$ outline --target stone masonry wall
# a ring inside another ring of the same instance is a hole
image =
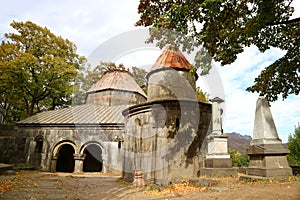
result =
[[[138,93],[128,92],[129,91],[111,90],[108,90],[99,92],[92,93],[88,93],[88,95],[86,101],[87,104],[92,104],[109,106],[120,105],[133,105],[141,103],[146,101],[146,98]]]
[[[17,126],[9,125],[1,125],[0,128],[0,147],[1,151],[0,156],[0,162],[9,164],[13,164],[17,166],[22,166],[26,167],[26,163],[27,153],[28,151],[31,138],[26,134],[24,134],[20,133]]]
[[[28,127],[6,126],[0,126],[0,145],[1,151],[0,158],[0,162],[11,164],[24,167],[33,167],[45,171],[55,171],[55,167],[52,163],[53,159],[56,155],[63,144],[69,143],[73,145],[76,155],[82,156],[84,148],[89,144],[96,144],[100,146],[102,151],[104,172],[120,172],[122,168],[122,162],[123,160],[121,151],[118,147],[119,140],[116,138],[121,138],[124,131],[123,126],[105,127]],[[43,144],[41,150],[37,152],[37,138],[43,138]]]
[[[148,96],[147,101],[151,101],[167,99],[191,99],[196,100],[195,89],[195,78],[190,75],[188,71],[179,71],[169,68],[166,69],[158,70],[150,74],[148,80]]]
[[[133,181],[133,171],[142,171],[143,175],[146,180],[155,182],[168,181],[179,178],[188,178],[197,177],[201,167],[203,158],[201,153],[202,145],[210,125],[211,113],[211,105],[193,101],[164,100],[164,101],[150,103],[139,106],[132,107],[127,114],[126,120],[126,135],[124,139],[125,144],[124,149],[125,154],[123,174],[124,180]]]

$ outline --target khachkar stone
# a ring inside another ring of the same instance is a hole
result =
[[[288,176],[292,175],[292,171],[288,164],[286,156],[289,152],[283,145],[281,140],[279,139],[274,121],[271,112],[268,101],[262,96],[260,96],[257,101],[256,106],[256,111],[255,116],[253,138],[247,151],[247,153],[250,157],[250,162],[249,167],[247,170],[247,175],[253,175],[267,177],[277,177]]]
[[[225,101],[217,97],[213,98],[215,99],[210,100],[212,103],[212,132],[207,138],[208,143],[207,152],[205,160],[205,166],[202,170],[201,174],[211,176],[233,176],[237,175],[237,171],[232,168],[232,162],[230,156],[228,152],[228,136],[223,134],[222,125],[222,110],[220,104]]]

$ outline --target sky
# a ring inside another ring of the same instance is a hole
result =
[[[0,38],[2,40],[4,33],[15,31],[9,26],[12,21],[31,21],[43,27],[46,27],[56,35],[66,38],[76,44],[78,54],[88,57],[99,47],[103,47],[109,40],[108,44],[112,43],[111,39],[130,31],[137,31],[142,28],[133,26],[140,16],[137,14],[138,0],[84,0],[28,0],[24,1],[18,0],[12,0],[2,3],[3,8],[0,14]],[[278,49],[271,49],[261,54],[256,47],[252,46],[245,49],[243,53],[239,54],[237,60],[230,65],[222,66],[218,63],[213,63],[215,69],[224,89],[224,117],[223,128],[225,133],[235,132],[245,135],[252,136],[253,132],[256,101],[258,97],[258,93],[251,93],[244,91],[247,87],[252,85],[259,72],[277,59],[283,56],[284,52]],[[294,128],[300,121],[300,100],[299,96],[291,95],[285,100],[279,99],[278,101],[271,103],[271,109],[279,137],[283,142],[287,142],[289,134],[294,133]],[[144,47],[133,51],[125,53],[126,55],[113,61],[124,63],[125,67],[129,67],[133,65],[146,67],[154,63],[160,53],[159,49]],[[295,11],[293,18],[300,17],[300,0],[295,0],[293,4]],[[205,80],[201,80],[196,83],[209,93],[213,93]],[[104,49],[103,54],[108,53]]]

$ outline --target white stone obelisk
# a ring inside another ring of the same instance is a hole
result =
[[[269,103],[265,97],[261,96],[257,99],[256,105],[255,118],[254,123],[253,138],[247,151],[247,153],[250,157],[250,161],[249,166],[246,171],[247,175],[252,175],[266,177],[279,177],[290,176],[292,175],[292,171],[288,164],[286,156],[289,152],[283,145],[281,141],[278,136],[276,128],[271,112],[270,108]]]
[[[256,104],[255,119],[254,123],[253,140],[251,141],[251,145],[262,144],[275,144],[283,142],[279,139],[275,124],[272,115],[270,108],[269,103],[263,96],[260,96],[257,101]]]

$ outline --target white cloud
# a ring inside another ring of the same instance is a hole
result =
[[[231,95],[227,96],[226,97],[226,110],[224,122],[224,131],[227,132],[238,132],[244,134],[252,135],[252,132],[254,123],[255,107],[255,103],[257,96],[253,94],[249,93],[244,92],[246,91],[240,90],[235,90]]]
[[[46,1],[29,0],[25,1],[11,0],[2,4],[5,9],[2,9],[0,15],[0,38],[2,38],[4,33],[13,31],[9,26],[12,20],[21,21],[31,20],[41,26],[45,26],[51,30],[54,34],[67,38],[76,44],[78,48],[78,52],[83,55],[88,56],[98,45],[116,35],[129,30],[135,29],[134,24],[138,19],[137,9],[139,1],[137,0],[132,1],[116,0],[112,1],[106,0],[95,1],[91,0],[84,1],[80,0],[66,0],[62,1],[58,0]],[[229,66],[220,67],[219,63],[215,64],[223,81],[226,97],[226,109],[224,127],[225,132],[235,131],[244,134],[252,134],[255,110],[255,105],[258,94],[249,93],[245,91],[246,87],[252,85],[254,79],[260,72],[264,68],[283,55],[285,53],[275,48],[269,50],[262,54],[255,47],[246,48],[243,53],[239,55],[237,60]],[[271,108],[278,131],[280,137],[286,142],[288,133],[293,132],[294,127],[300,120],[299,96],[291,96],[286,100],[273,103]],[[292,5],[296,8],[293,18],[300,17],[300,1],[293,1]],[[132,65],[139,65],[141,61],[136,58],[136,64],[129,62]]]
[[[223,81],[224,89],[225,87],[226,103],[226,109],[224,127],[224,132],[239,132],[243,134],[247,134],[252,135],[254,123],[255,109],[255,105],[259,94],[255,93],[254,94],[244,91],[247,87],[252,85],[254,80],[264,68],[268,66],[276,60],[284,55],[284,52],[278,49],[273,48],[263,53],[259,52],[256,47],[249,47],[251,48],[246,48],[244,52],[238,56],[237,60],[232,65],[221,67],[219,63],[217,63],[218,69]],[[294,131],[294,127],[300,120],[300,107],[298,106],[300,102],[298,96],[290,96],[284,101],[280,100],[272,104],[271,109],[276,126],[278,130],[279,137],[285,142],[287,142],[288,135]]]
[[[300,1],[298,0],[294,0],[291,4],[292,8],[293,6],[294,8],[295,9],[293,14],[292,17],[293,18],[295,18],[300,17]]]
[[[297,124],[300,123],[300,107],[299,105],[300,101],[299,96],[291,95],[289,98],[283,101],[280,100],[275,102],[271,104],[271,108],[273,116],[277,129],[279,136],[283,136],[280,138],[284,141],[287,141],[288,135],[292,133],[294,133],[294,129]]]
[[[0,15],[1,20],[0,29],[1,36],[4,33],[12,30],[9,26],[12,20],[19,21],[25,21],[29,20],[41,26],[45,26],[51,30],[55,34],[67,38],[76,44],[78,48],[78,52],[86,56],[100,44],[109,38],[119,33],[130,30],[135,29],[134,24],[138,19],[137,9],[138,1],[131,1],[129,4],[127,1],[117,0],[112,1],[106,0],[95,1],[91,0],[83,1],[79,0],[49,1],[34,1],[36,0],[22,1],[12,0],[6,3],[5,8]]]

